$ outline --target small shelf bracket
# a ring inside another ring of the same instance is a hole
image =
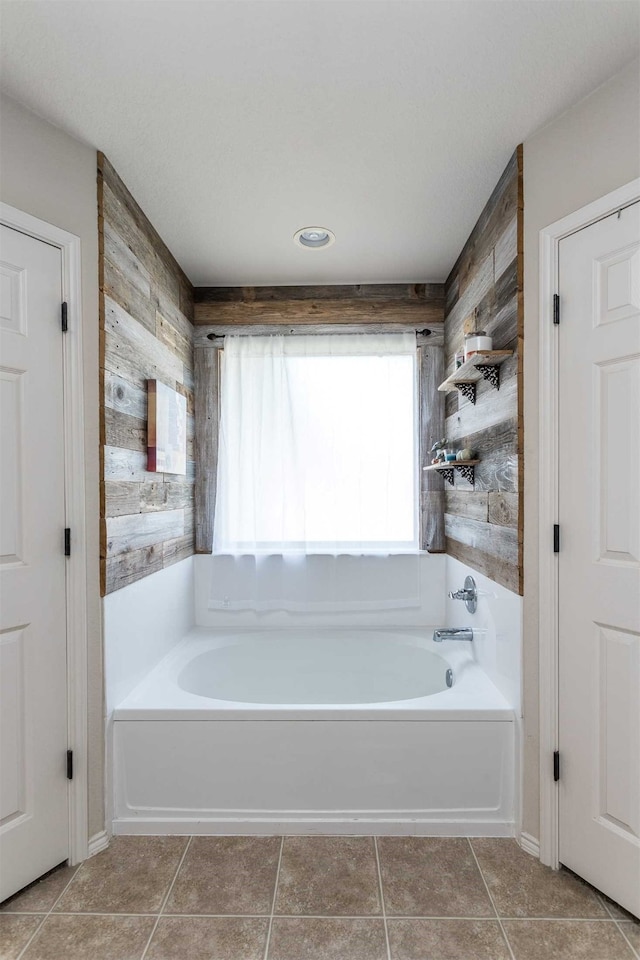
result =
[[[454,484],[454,468],[453,467],[449,468],[444,468],[437,471],[443,478],[448,483],[453,486]]]
[[[452,486],[454,486],[455,472],[457,470],[463,478],[473,485],[474,483],[474,465],[466,464],[460,464],[452,462],[450,466],[443,467],[439,467],[437,472],[442,476],[444,480]]]
[[[476,386],[474,382],[461,382],[459,383],[455,383],[456,388],[462,395],[466,399],[475,405],[476,399]]]
[[[467,480],[467,481],[473,485],[475,477],[474,472],[475,469],[473,465],[462,465],[456,467],[459,471],[463,479]]]
[[[477,364],[476,366],[486,381],[497,390],[499,390],[500,384],[500,368],[498,365],[488,364]]]

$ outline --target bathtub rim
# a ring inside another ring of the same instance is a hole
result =
[[[249,636],[300,632],[300,628],[267,627],[263,628],[248,627],[216,629],[208,627],[195,627],[184,636],[161,661],[114,710],[112,721],[149,720],[213,720],[318,720],[454,720],[515,721],[514,710],[473,657],[470,645],[455,641],[444,645],[432,643],[431,637],[434,627],[320,627],[310,626],[304,630],[314,634],[333,634],[350,630],[354,632],[393,636],[437,654],[453,668],[455,680],[452,688],[427,696],[398,701],[350,704],[265,704],[211,699],[187,692],[178,686],[177,677],[181,669],[198,655],[208,650],[238,642]]]

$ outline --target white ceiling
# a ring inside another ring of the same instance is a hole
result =
[[[551,118],[594,89],[638,53],[640,6],[635,2],[580,0],[310,0],[248,2],[120,0],[2,2],[3,89],[45,118],[106,153],[195,285],[228,285],[439,281],[445,278],[515,146]],[[336,233],[336,244],[322,251],[294,247],[293,232],[306,225],[325,225]]]

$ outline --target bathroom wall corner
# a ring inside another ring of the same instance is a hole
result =
[[[113,592],[103,599],[106,699],[106,721],[108,725],[115,706],[130,693],[139,682],[179,643],[194,624],[194,571],[193,555],[183,560]]]

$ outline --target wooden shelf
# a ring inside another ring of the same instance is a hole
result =
[[[423,467],[423,471],[434,471],[446,469],[453,467],[459,467],[476,465],[481,461],[478,459],[474,459],[472,460],[461,460],[449,461],[445,463],[440,463],[428,465]]]
[[[513,351],[505,350],[497,351],[479,351],[467,360],[439,385],[438,390],[444,392],[459,390],[465,398],[475,404],[476,382],[482,379],[486,380],[497,389],[499,389],[499,366],[513,355]]]
[[[472,460],[458,461],[458,460],[424,466],[422,471],[436,471],[443,474],[443,478],[451,485],[454,485],[454,476],[456,469],[460,472],[463,478],[474,484],[474,467],[481,461],[477,459]]]

